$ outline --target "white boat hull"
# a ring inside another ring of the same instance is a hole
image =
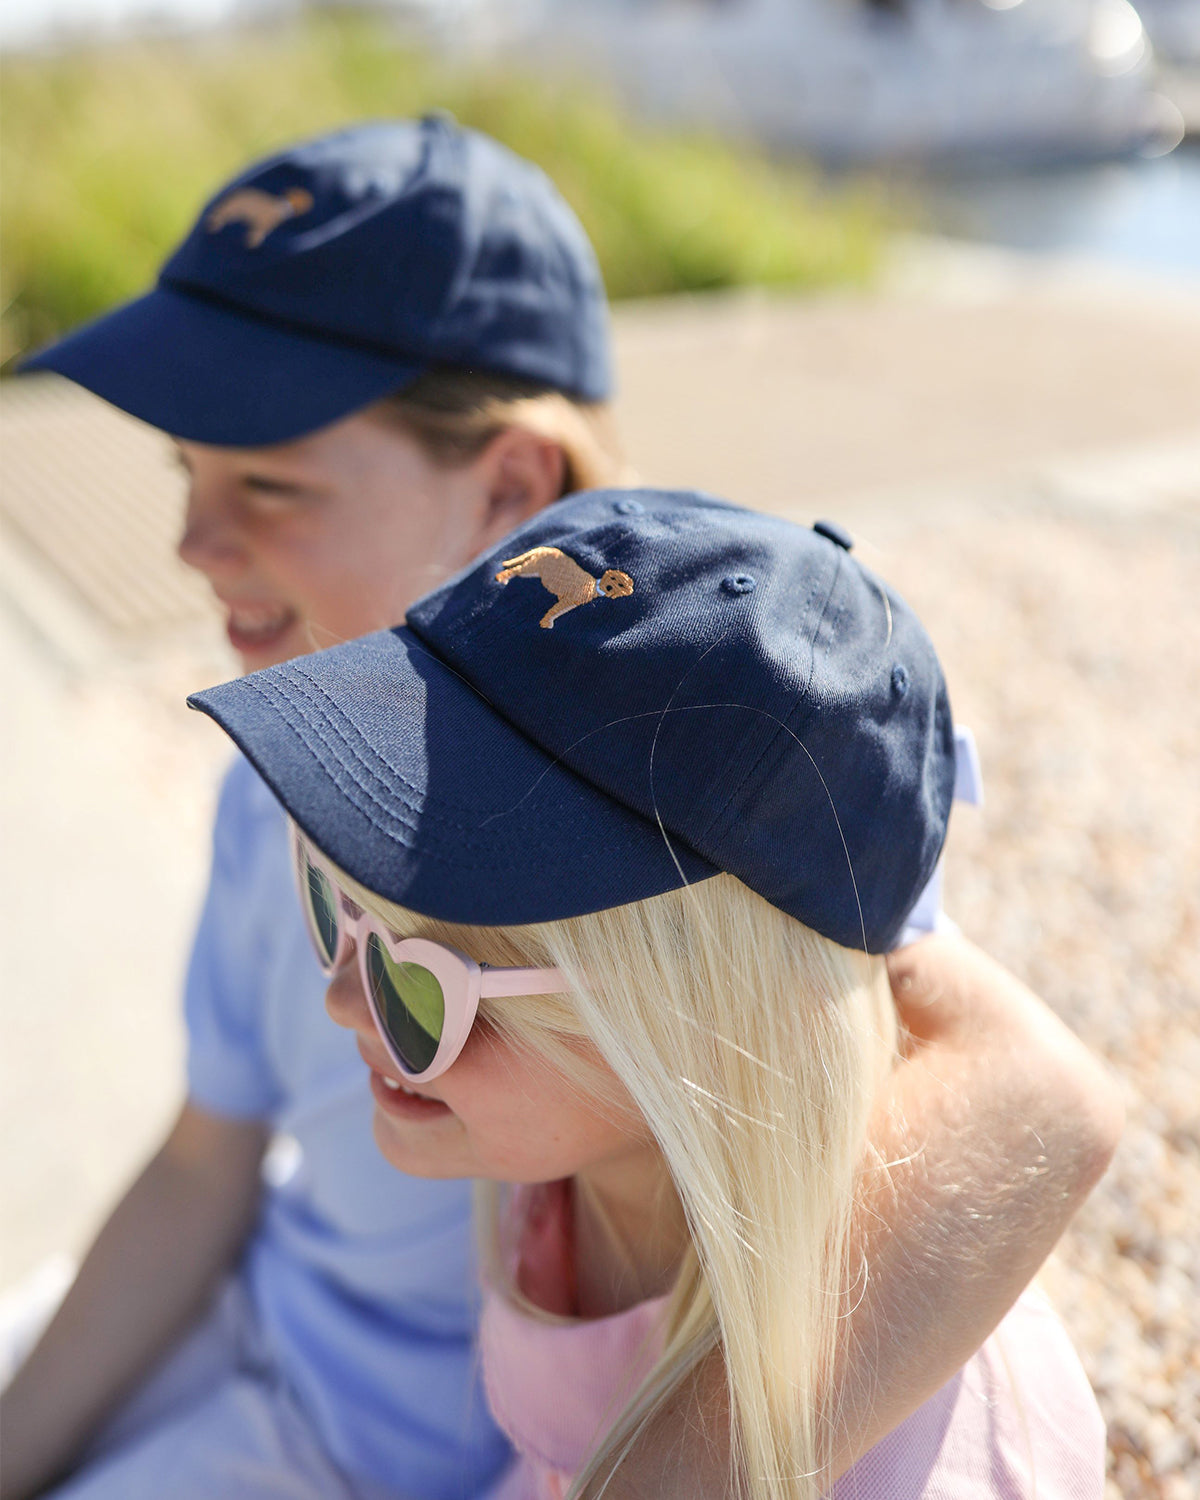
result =
[[[1155,94],[1150,79],[1150,49],[1138,16],[1126,0],[911,0],[896,11],[854,0],[731,0],[673,4],[625,0],[542,0],[517,8],[510,2],[501,13],[492,10],[478,36],[528,61],[586,69],[646,117],[759,140],[774,149],[809,153],[833,162],[962,158],[1041,159],[1121,154],[1159,140],[1172,129],[1170,107]]]

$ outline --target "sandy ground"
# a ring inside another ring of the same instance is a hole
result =
[[[948,902],[967,932],[1016,969],[1107,1059],[1123,1082],[1131,1122],[1112,1171],[1070,1231],[1046,1275],[1110,1419],[1110,1496],[1182,1500],[1200,1493],[1200,986],[1200,643],[1196,631],[1200,554],[1200,294],[1103,277],[1074,266],[1027,272],[1006,258],[925,249],[901,263],[880,297],[800,303],[748,298],[629,307],[617,319],[623,420],[632,459],[650,479],[703,486],[807,519],[831,513],[857,533],[862,559],[894,580],[924,616],[944,657],[958,716],[977,730],[989,800],[957,817],[949,851]],[[96,419],[65,391],[39,447],[61,469],[4,468],[9,525],[0,532],[0,662],[6,691],[0,793],[3,990],[0,999],[0,1286],[14,1282],[54,1251],[84,1246],[101,1213],[153,1144],[179,1100],[178,983],[207,857],[206,828],[225,745],[211,725],[181,708],[182,693],[229,670],[214,622],[192,601],[130,630],[82,602],[79,559],[58,559],[10,517],[30,513],[30,482],[58,491],[63,473],[85,494],[89,459],[70,438]],[[112,416],[116,472],[171,503],[179,488],[153,435]],[[170,566],[151,546],[138,570]]]

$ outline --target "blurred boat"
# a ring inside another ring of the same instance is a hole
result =
[[[1140,17],[1128,0],[559,0],[473,0],[456,6],[456,32],[493,56],[500,50],[534,66],[571,64],[607,84],[644,117],[758,139],[772,149],[808,153],[833,164],[890,161],[917,163],[994,162],[1018,164],[1099,158],[1172,145],[1179,134],[1179,114],[1152,86],[1152,51]]]

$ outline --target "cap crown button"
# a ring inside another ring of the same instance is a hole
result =
[[[847,530],[835,522],[828,520],[818,520],[813,525],[812,530],[834,543],[848,552],[852,550],[854,545],[853,538]]]

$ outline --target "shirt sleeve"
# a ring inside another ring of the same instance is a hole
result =
[[[254,794],[263,790],[248,762],[239,756],[224,779],[215,822],[210,879],[187,971],[185,994],[188,1096],[204,1109],[239,1118],[268,1118],[281,1104],[280,1091],[264,1047],[264,1018],[270,930],[268,867],[263,856],[278,833],[279,808]]]

